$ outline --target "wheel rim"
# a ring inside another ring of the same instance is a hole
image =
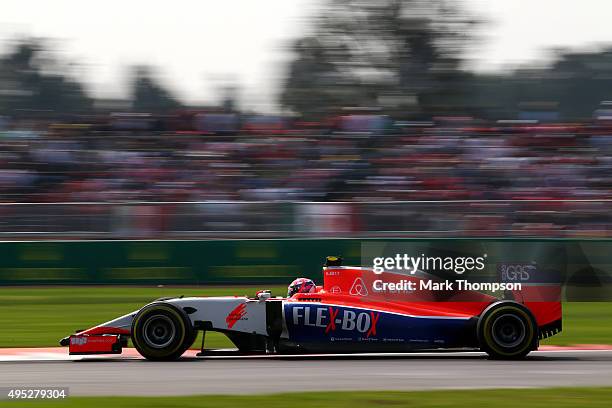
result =
[[[159,349],[166,347],[174,340],[176,331],[174,323],[168,316],[162,315],[153,315],[146,320],[143,326],[143,337],[148,346]]]
[[[518,316],[511,314],[503,314],[495,319],[492,325],[492,333],[494,341],[499,345],[505,348],[512,348],[521,344],[526,337],[526,327],[524,321]]]

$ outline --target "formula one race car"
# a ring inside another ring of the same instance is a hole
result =
[[[426,273],[404,274],[387,272],[377,273],[370,269],[340,266],[340,258],[329,257],[323,270],[324,285],[313,287],[309,293],[299,293],[286,298],[272,297],[270,291],[259,291],[255,297],[182,297],[158,299],[136,311],[62,339],[60,345],[69,347],[70,354],[120,354],[129,337],[140,354],[149,360],[171,360],[179,358],[194,342],[198,331],[215,331],[224,333],[236,346],[238,353],[324,353],[395,352],[435,350],[481,350],[496,358],[514,359],[523,357],[540,346],[538,341],[561,331],[561,303],[546,296],[541,298],[525,292],[550,289],[531,286],[510,294],[501,300],[491,295],[471,290],[431,290],[431,285],[420,285],[421,282],[440,279]]]

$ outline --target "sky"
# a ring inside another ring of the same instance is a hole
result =
[[[526,62],[543,60],[549,58],[551,54],[548,50],[559,47],[575,49],[598,50],[602,47],[612,45],[612,24],[610,24],[610,14],[612,10],[612,2],[606,0],[467,0],[466,4],[478,15],[482,15],[491,22],[483,26],[482,34],[483,38],[472,63],[474,69],[480,71],[493,71]]]
[[[283,47],[308,30],[308,20],[324,0],[108,0],[102,1],[54,0],[3,0],[0,15],[0,52],[5,52],[19,36],[38,36],[53,39],[62,58],[81,63],[75,73],[95,96],[113,98],[126,96],[126,79],[129,65],[144,63],[156,66],[161,79],[183,100],[190,103],[218,103],[223,84],[235,83],[239,85],[241,107],[269,111],[276,110],[275,100],[291,56]],[[481,38],[477,48],[469,55],[471,68],[478,71],[496,71],[525,62],[546,60],[550,48],[561,47],[595,49],[612,41],[612,25],[609,20],[612,3],[608,0],[465,0],[466,6],[489,22],[481,27]]]

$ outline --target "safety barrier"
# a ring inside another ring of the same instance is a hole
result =
[[[322,264],[326,255],[342,255],[347,265],[370,265],[374,257],[407,254],[416,257],[452,257],[456,259],[468,257],[481,257],[485,265],[484,272],[491,274],[537,271],[547,276],[554,272],[566,280],[579,276],[580,284],[609,285],[612,280],[612,239],[515,239],[505,238],[471,239],[442,239],[290,239],[224,240],[179,240],[161,241],[147,240],[125,241],[60,241],[6,242],[0,243],[0,285],[73,285],[88,284],[141,285],[177,284],[188,285],[221,284],[284,284],[297,276],[305,276],[320,280]]]

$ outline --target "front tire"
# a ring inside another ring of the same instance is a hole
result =
[[[500,359],[518,359],[523,358],[538,346],[538,338],[537,325],[531,312],[524,306],[518,303],[510,301],[505,301],[492,304],[483,312],[478,322],[477,329],[478,338],[481,349],[487,353],[491,358]]]
[[[157,302],[143,307],[135,317],[132,326],[132,341],[135,347],[142,356],[150,360],[160,361],[165,360],[176,360],[193,344],[196,336],[190,320],[184,311],[165,302]]]

